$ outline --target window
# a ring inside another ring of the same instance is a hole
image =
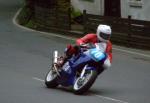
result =
[[[132,7],[142,7],[143,5],[143,0],[129,0],[129,5]]]

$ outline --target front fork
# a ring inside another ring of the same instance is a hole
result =
[[[81,78],[83,78],[86,70],[96,70],[96,68],[92,67],[88,67],[88,63],[87,66],[86,64],[81,72],[80,77]]]
[[[85,65],[80,75],[80,78],[84,78],[83,77],[85,73],[85,71],[88,65]]]

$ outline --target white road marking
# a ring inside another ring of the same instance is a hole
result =
[[[148,55],[149,54],[145,54],[137,52],[127,50],[116,48],[112,48],[115,50],[116,50],[127,53],[132,54],[138,55],[146,57],[149,57],[150,59],[150,54]]]
[[[129,103],[121,100],[115,99],[108,97],[103,96],[94,94],[96,97],[108,100],[117,102],[118,103]]]
[[[112,98],[99,95],[95,94],[91,94],[99,98],[111,101],[114,101],[118,103],[129,103],[121,100],[120,100]],[[45,81],[41,79],[36,77],[32,77],[32,79],[42,82],[43,82]]]

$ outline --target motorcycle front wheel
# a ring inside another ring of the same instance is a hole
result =
[[[80,77],[77,78],[74,84],[73,89],[75,94],[83,94],[84,93],[92,86],[96,79],[98,74],[97,71],[93,70],[86,70],[84,76],[82,78]]]
[[[52,66],[46,75],[45,80],[45,85],[49,88],[54,88],[58,86],[57,80],[58,78],[58,74],[55,72],[54,67],[55,66]]]

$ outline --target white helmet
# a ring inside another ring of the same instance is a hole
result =
[[[96,33],[99,40],[103,42],[108,42],[109,38],[110,40],[112,29],[111,31],[111,27],[107,25],[99,25],[97,28],[97,33]]]

